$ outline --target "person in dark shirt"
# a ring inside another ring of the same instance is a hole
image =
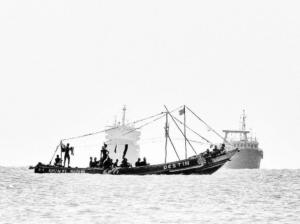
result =
[[[75,148],[71,147],[70,148],[70,144],[68,142],[67,145],[61,144],[61,151],[64,152],[64,164],[63,166],[65,167],[66,160],[68,160],[68,168],[70,165],[70,152],[73,156],[73,149]]]
[[[222,154],[225,152],[225,146],[224,142],[221,146],[220,150]]]
[[[215,156],[219,154],[219,150],[216,145],[215,145],[213,149],[213,154],[212,152],[213,156]]]
[[[113,164],[114,169],[116,167],[118,167],[118,159],[116,159],[116,160]]]
[[[135,164],[136,168],[137,167],[141,166],[141,159],[139,157]]]
[[[144,166],[149,165],[146,160],[146,157],[144,157],[142,162],[140,162],[140,166]]]
[[[108,155],[107,144],[104,143],[103,147],[102,145],[101,154],[101,159],[100,159],[103,163],[105,161]]]
[[[93,166],[93,167],[97,167],[98,166],[98,162],[96,157],[94,157]]]
[[[124,157],[121,163],[121,167],[126,168],[130,167],[130,162],[129,164],[127,158]]]
[[[92,169],[93,165],[93,161],[91,156],[90,158],[89,167],[91,167]]]
[[[103,162],[103,168],[106,169],[110,169],[112,166],[113,165],[111,157],[110,159],[108,155],[107,157]]]
[[[61,162],[62,162],[60,157],[59,156],[58,154],[57,157],[56,156],[54,166],[61,166]]]

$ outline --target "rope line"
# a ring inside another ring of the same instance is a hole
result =
[[[192,129],[188,126],[186,124],[186,128],[198,136],[202,139],[206,141],[207,143],[212,144],[213,144],[213,143],[204,137],[202,136],[198,133]],[[182,125],[184,125],[182,121],[181,121],[177,118],[174,116],[174,119],[180,123]]]
[[[226,143],[231,145],[226,139],[215,130],[211,127],[203,120],[197,115],[188,107],[186,106],[187,109],[196,117],[203,123],[211,130],[219,137],[225,142],[226,142]]]

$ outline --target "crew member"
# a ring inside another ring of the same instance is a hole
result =
[[[225,152],[225,144],[224,143],[222,144],[220,149],[221,153]]]
[[[146,157],[144,157],[142,162],[140,162],[140,166],[144,166],[149,165],[146,160]]]
[[[100,159],[103,163],[105,161],[107,157],[109,152],[108,152],[107,148],[107,144],[105,142],[103,146],[102,145],[101,154],[101,159]]]
[[[117,158],[116,160],[113,164],[114,169],[116,167],[118,167],[118,162],[119,160]]]
[[[96,156],[94,159],[93,166],[93,167],[97,167],[98,163]]]
[[[218,155],[219,151],[219,150],[216,145],[215,145],[213,149],[213,154],[214,156]]]
[[[68,168],[70,165],[70,151],[73,156],[73,152],[74,148],[72,146],[71,148],[69,143],[66,144],[68,145],[65,145],[61,143],[61,151],[64,152],[64,168],[65,166],[66,160],[68,160]]]
[[[89,167],[91,167],[92,169],[93,165],[93,161],[91,156],[90,158]]]
[[[126,168],[130,167],[132,165],[128,162],[127,158],[124,157],[121,163],[121,167]]]
[[[137,167],[141,166],[141,159],[139,157],[135,164],[136,168]]]
[[[55,159],[54,167],[55,166],[61,166],[62,161],[60,157],[59,156],[58,154]]]

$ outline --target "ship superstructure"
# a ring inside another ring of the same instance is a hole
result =
[[[109,126],[109,129],[105,131],[106,136],[107,148],[109,152],[109,156],[115,161],[117,159],[119,160],[119,164],[122,160],[125,147],[126,143],[128,145],[128,149],[126,153],[126,159],[127,157],[129,163],[133,164],[136,162],[140,155],[140,148],[138,142],[140,138],[140,132],[135,129],[134,125],[132,125],[126,122],[126,106],[124,106],[123,109],[122,121],[120,122],[115,121],[113,126]]]
[[[235,154],[231,159],[231,161],[227,162],[224,167],[232,169],[256,169],[260,168],[260,163],[263,156],[263,151],[259,148],[259,144],[256,138],[248,137],[249,131],[246,130],[246,118],[245,111],[243,111],[241,126],[240,130],[222,130],[225,134],[225,144],[230,145],[235,148],[239,148],[240,152]]]

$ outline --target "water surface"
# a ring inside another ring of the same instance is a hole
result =
[[[168,176],[164,175],[158,176],[116,176],[92,174],[36,174],[26,168],[12,168],[0,167],[0,223],[89,223],[207,223],[228,223],[232,224],[251,223],[300,223],[300,170],[221,170],[210,176],[184,175]]]

